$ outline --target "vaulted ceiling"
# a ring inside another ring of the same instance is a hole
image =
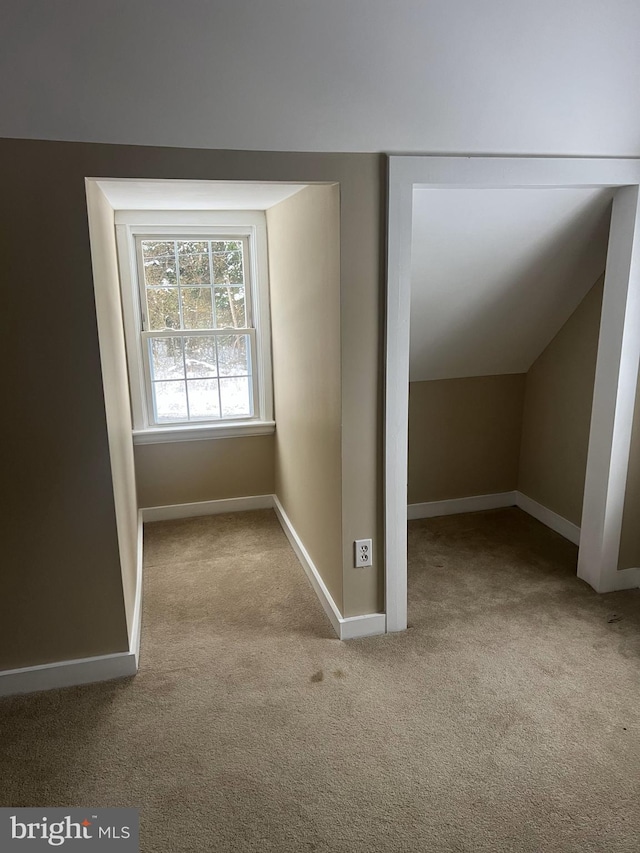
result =
[[[228,0],[221,2],[179,0],[63,0],[3,0],[2,11],[3,48],[0,54],[0,136],[213,148],[298,151],[369,151],[443,153],[640,156],[640,3],[629,0],[519,0],[316,0]]]
[[[526,372],[579,304],[605,268],[612,190],[556,189],[460,190],[414,190],[410,373],[411,381]]]

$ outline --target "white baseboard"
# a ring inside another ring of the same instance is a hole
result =
[[[66,661],[0,672],[0,697],[79,685],[136,675],[137,670],[136,654],[132,651]]]
[[[521,509],[548,527],[561,535],[578,546],[580,542],[580,527],[569,521],[563,517],[542,505],[521,492],[516,492],[516,505]]]
[[[22,694],[97,682],[135,675],[138,671],[140,651],[143,578],[143,529],[142,512],[138,511],[136,574],[136,592],[133,616],[129,642],[129,651],[107,655],[78,659],[3,671],[0,671],[0,697]]]
[[[138,510],[137,551],[136,576],[136,593],[131,634],[129,640],[130,652],[134,653],[136,664],[136,671],[139,666],[141,635],[142,609],[143,585],[143,515],[141,510]]]
[[[340,617],[340,623],[339,638],[342,640],[348,640],[384,634],[386,633],[386,615],[383,613],[371,613],[363,615],[351,617]]]
[[[640,588],[640,568],[628,568],[626,569],[619,569],[607,574],[599,588],[592,587],[599,593],[605,593]],[[581,578],[592,585],[588,579],[578,574]]]
[[[274,494],[273,505],[277,516],[284,531],[328,617],[339,639],[344,640],[386,633],[386,614],[374,613],[353,617],[343,617],[307,551],[299,537],[278,498]]]
[[[520,492],[516,491],[454,499],[414,504],[408,505],[407,512],[408,520],[433,517],[507,507],[516,506],[573,543],[579,545],[581,528],[566,519]]]
[[[455,499],[409,504],[407,510],[407,519],[411,520],[486,510],[514,506],[516,502],[516,491],[473,496]]]
[[[273,495],[264,495],[198,502],[144,508],[140,510],[144,522],[171,520],[234,512],[269,508],[273,508]]]

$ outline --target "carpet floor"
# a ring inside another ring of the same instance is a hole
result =
[[[145,528],[145,579],[141,670],[133,679],[12,698],[0,701],[0,806],[135,806],[141,810],[141,848],[144,853],[338,851],[342,853],[485,851],[637,853],[640,843],[640,590],[599,596],[575,577],[576,548],[515,508],[410,522],[410,629],[405,633],[342,643],[337,641],[271,510],[150,524]]]

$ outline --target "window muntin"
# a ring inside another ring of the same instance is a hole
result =
[[[257,406],[256,335],[252,317],[249,245],[247,236],[194,236],[143,235],[135,238],[142,325],[141,338],[149,424],[153,426],[234,421],[253,418]]]

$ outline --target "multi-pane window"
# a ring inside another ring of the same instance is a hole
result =
[[[147,399],[147,412],[150,425],[184,424],[253,418],[256,405],[255,363],[256,355],[255,329],[252,314],[248,239],[244,236],[232,237],[201,236],[168,238],[163,236],[136,236],[137,262],[142,324],[141,337]]]

